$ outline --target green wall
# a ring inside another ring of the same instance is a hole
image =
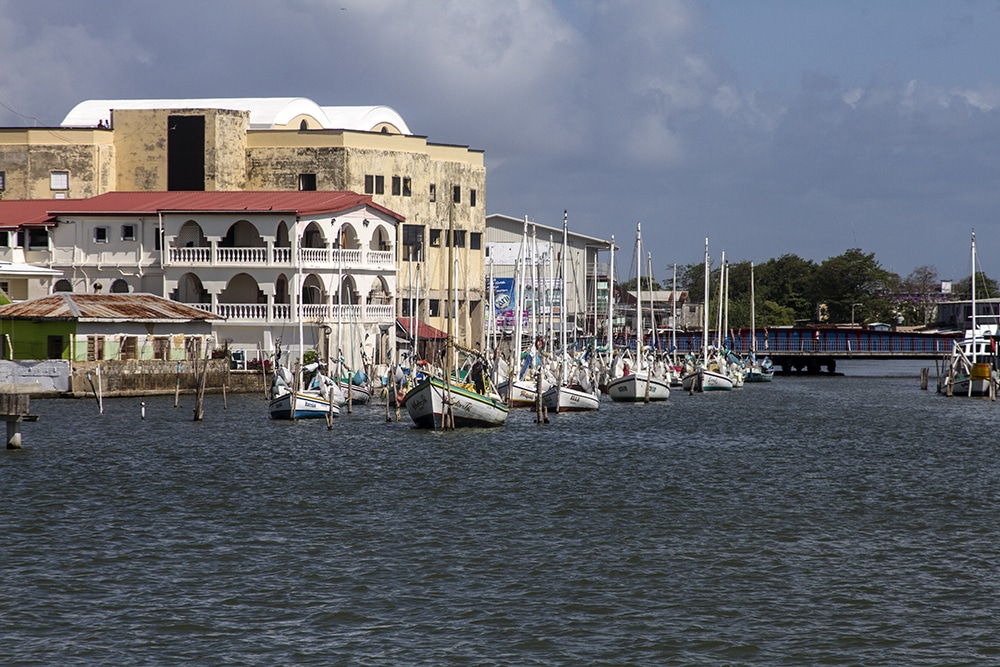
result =
[[[49,359],[48,336],[61,336],[62,342],[60,358],[70,360],[70,340],[76,330],[76,321],[66,321],[35,322],[27,320],[0,320],[0,333],[4,338],[3,343],[4,359],[27,360]],[[14,348],[11,356],[10,346]]]

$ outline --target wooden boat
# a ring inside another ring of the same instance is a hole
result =
[[[973,231],[971,245],[972,266],[971,283],[971,327],[966,332],[964,339],[954,343],[947,375],[944,382],[944,393],[949,396],[986,396],[995,395],[995,370],[997,350],[996,345],[1000,332],[996,323],[991,326],[978,321],[977,314],[976,287],[976,252],[975,235]]]
[[[704,302],[706,306],[703,315],[702,354],[701,359],[690,365],[682,379],[682,389],[689,392],[698,391],[728,391],[734,388],[735,380],[727,371],[724,360],[716,357],[720,356],[710,351],[708,343],[709,331],[709,315],[707,305],[709,301],[709,290],[710,262],[708,250],[708,237],[705,241],[704,266]]]
[[[437,377],[428,377],[421,381],[405,395],[404,404],[410,417],[418,428],[436,429],[450,428],[447,421],[450,406],[454,421],[453,427],[494,427],[504,425],[508,414],[508,407],[496,393],[480,394],[466,385],[450,384]]]
[[[335,385],[319,371],[319,364],[310,364],[305,368],[315,374],[308,389],[293,389],[292,375],[285,366],[277,366],[270,393],[269,412],[271,419],[289,420],[339,417],[340,409],[337,404],[337,394]]]

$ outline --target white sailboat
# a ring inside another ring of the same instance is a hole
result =
[[[298,277],[297,303],[295,309],[298,326],[298,350],[299,356],[295,375],[281,362],[280,344],[276,352],[274,374],[270,391],[269,414],[272,419],[288,420],[307,419],[331,419],[340,415],[336,384],[322,373],[322,365],[317,361],[304,366],[302,308],[302,279],[300,262]],[[311,373],[307,381],[304,373]]]
[[[745,378],[746,382],[756,383],[771,382],[774,375],[773,366],[768,356],[760,360],[757,357],[757,348],[755,322],[755,293],[754,266],[752,261],[750,267],[750,280],[751,284],[750,297],[751,324],[750,339],[750,353],[745,367],[746,373]]]
[[[973,231],[971,245],[971,324],[963,339],[954,343],[945,384],[945,394],[951,396],[989,396],[995,389],[996,383],[993,367],[996,355],[995,343],[999,334],[995,316],[993,324],[982,323],[977,314],[976,283],[976,250],[975,235]]]
[[[720,368],[719,360],[712,357],[713,351],[709,345],[709,315],[710,265],[708,249],[708,237],[705,241],[704,265],[704,293],[703,326],[701,359],[697,360],[686,372],[682,380],[682,386],[685,391],[728,391],[734,388],[734,380]]]
[[[559,361],[559,380],[542,394],[543,405],[550,411],[561,412],[598,410],[600,406],[600,395],[595,383],[590,378],[586,368],[568,352],[566,312],[567,308],[567,272],[568,214],[564,210],[562,260],[562,285],[560,305],[560,341],[561,351]]]
[[[646,362],[643,341],[642,306],[642,263],[641,240],[641,223],[637,223],[636,245],[637,285],[636,338],[636,367],[627,374],[612,379],[608,384],[607,392],[615,402],[647,402],[668,400],[670,393],[668,378],[654,376],[652,366]]]

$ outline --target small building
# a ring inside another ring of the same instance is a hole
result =
[[[209,312],[150,294],[97,294],[57,293],[48,296],[0,306],[0,357],[5,360],[26,360],[59,359],[72,361],[135,360],[183,360],[204,358],[210,355],[215,342],[213,328],[216,318]]]

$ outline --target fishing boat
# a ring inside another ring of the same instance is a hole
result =
[[[485,358],[477,352],[461,351],[472,357],[473,362],[468,373],[463,377],[453,371],[455,354],[459,349],[453,336],[454,324],[454,310],[449,308],[450,314],[447,318],[446,344],[443,377],[428,374],[404,395],[404,404],[416,427],[428,429],[452,429],[462,427],[496,427],[505,425],[509,409],[492,385]],[[455,300],[455,281],[456,263],[453,246],[449,244],[448,295]],[[453,238],[453,212],[449,211],[449,238]]]
[[[508,408],[497,393],[479,394],[470,386],[451,383],[437,377],[426,377],[405,395],[404,404],[416,427],[430,429],[470,427],[495,427],[504,425],[508,414]],[[453,424],[449,424],[449,420],[453,420]]]
[[[642,282],[641,223],[637,223],[636,246],[637,268],[636,353],[636,365],[635,369],[609,381],[607,391],[612,400],[618,402],[647,402],[668,400],[670,393],[669,378],[655,376],[652,367],[645,358],[643,339],[642,310]]]
[[[749,354],[745,361],[744,371],[746,382],[756,383],[771,382],[774,375],[773,366],[770,358],[766,356],[762,359],[758,359],[755,322],[755,296],[754,263],[750,262],[750,309],[751,315],[750,348]]]
[[[332,418],[340,415],[335,384],[320,371],[321,365],[315,362],[304,366],[303,371],[312,375],[307,389],[299,389],[293,386],[297,384],[291,372],[283,365],[276,367],[270,394],[269,411],[271,419],[286,420]]]
[[[996,384],[995,371],[998,338],[1000,334],[996,321],[992,324],[984,323],[977,317],[976,278],[976,252],[975,235],[973,231],[971,245],[972,268],[971,283],[971,324],[963,339],[954,343],[947,375],[944,382],[944,393],[949,396],[989,396],[994,394]]]
[[[708,237],[705,242],[704,265],[704,295],[702,351],[700,360],[690,359],[686,366],[685,373],[682,379],[682,388],[686,391],[731,391],[734,387],[734,378],[727,372],[726,361],[716,351],[709,348],[708,340],[709,334],[709,315],[708,311],[709,295],[710,260],[708,250]]]
[[[562,284],[560,310],[560,355],[558,361],[558,380],[554,385],[543,392],[542,399],[543,406],[550,411],[558,412],[585,411],[597,410],[600,406],[599,391],[590,377],[587,369],[570,353],[567,337],[567,278],[568,214],[564,210],[562,257]]]

